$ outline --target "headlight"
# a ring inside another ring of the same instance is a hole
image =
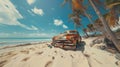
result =
[[[66,39],[66,36],[63,36],[63,39]]]

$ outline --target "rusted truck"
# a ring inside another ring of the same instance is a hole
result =
[[[52,44],[54,47],[58,47],[64,49],[68,49],[75,50],[77,47],[77,45],[80,45],[81,40],[82,40],[80,35],[79,35],[78,31],[74,30],[69,30],[65,32],[53,37],[52,40]]]

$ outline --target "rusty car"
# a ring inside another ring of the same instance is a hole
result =
[[[79,46],[82,39],[81,36],[80,36],[78,31],[74,30],[69,30],[65,32],[53,37],[52,40],[52,46],[57,47],[64,49],[68,49],[75,50],[77,47],[78,44]]]

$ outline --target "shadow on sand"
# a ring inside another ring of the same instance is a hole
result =
[[[77,51],[82,51],[82,53],[85,49],[85,45],[87,44],[83,41],[81,41],[77,46],[76,52]]]
[[[86,43],[83,41],[80,42],[80,43],[76,45],[76,49],[67,49],[63,48],[65,49],[61,48],[61,49],[65,50],[66,51],[72,50],[73,51],[79,51],[84,52]],[[50,48],[54,47],[52,44],[49,45],[49,44],[46,45]],[[55,47],[55,48],[59,48],[61,47]]]

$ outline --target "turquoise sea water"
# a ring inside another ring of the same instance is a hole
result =
[[[14,45],[25,44],[29,43],[33,43],[44,42],[51,41],[51,39],[49,38],[0,38],[0,46]]]

